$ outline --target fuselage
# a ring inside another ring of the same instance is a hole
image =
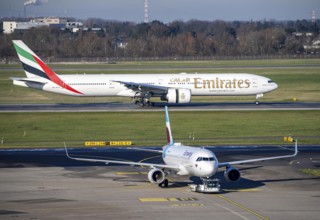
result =
[[[206,178],[213,176],[217,172],[218,168],[218,161],[214,153],[209,150],[200,148],[179,145],[175,145],[165,146],[163,148],[163,161],[168,165],[175,165],[179,166],[179,171],[177,174],[181,175],[196,176]]]
[[[80,93],[66,89],[47,79],[39,77],[35,77],[34,80],[40,82],[45,83],[39,88],[39,85],[21,81],[15,81],[14,84],[22,86],[30,87],[56,93],[75,96],[120,96],[131,97],[135,96],[136,92],[128,88],[124,84],[115,81],[123,81],[178,89],[180,88],[189,89],[192,96],[230,96],[263,94],[271,91],[277,88],[277,84],[268,78],[252,74],[240,74],[236,73],[220,74],[185,74],[139,74],[135,75],[131,74],[88,74],[66,75],[58,75],[64,83]],[[157,96],[156,92],[152,96]]]

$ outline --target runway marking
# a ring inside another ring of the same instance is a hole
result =
[[[250,188],[248,189],[225,189],[222,191],[229,192],[259,192],[262,190],[260,189]]]
[[[142,174],[145,175],[149,173],[145,172],[136,172],[132,171],[134,172],[117,172],[114,174],[119,175],[138,175]]]
[[[198,199],[196,198],[139,198],[139,201],[142,202],[171,202],[188,201],[198,201]]]
[[[244,210],[251,213],[252,214],[260,218],[265,220],[269,220],[270,219],[266,217],[246,207],[226,197],[221,195],[215,195],[220,198],[221,198],[226,201],[234,205],[235,205]]]
[[[189,204],[171,204],[168,206],[175,207],[198,207],[205,206],[205,204],[201,203],[200,204],[196,203],[193,203]]]
[[[243,219],[245,220],[249,220],[249,219],[235,211],[232,210],[226,207],[219,204],[214,204],[232,213],[237,216],[238,216]]]

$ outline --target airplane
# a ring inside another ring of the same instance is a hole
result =
[[[209,179],[216,174],[219,168],[224,167],[226,168],[224,175],[225,179],[229,182],[236,182],[241,178],[240,171],[233,166],[235,165],[270,160],[294,157],[298,154],[297,140],[295,140],[295,150],[293,154],[279,156],[260,158],[226,162],[219,162],[217,158],[213,152],[204,148],[185,146],[180,143],[175,143],[172,134],[169,118],[168,107],[165,105],[166,130],[167,144],[160,150],[145,149],[148,151],[160,153],[162,154],[163,164],[159,164],[136,162],[131,162],[115,160],[85,158],[73,157],[69,155],[66,144],[64,144],[67,157],[73,160],[92,162],[101,162],[107,164],[119,164],[135,166],[142,166],[147,167],[151,170],[148,173],[148,180],[152,183],[162,186],[168,187],[168,179],[165,177],[172,171],[182,176],[193,176],[200,177],[204,184],[207,184]]]
[[[160,97],[162,101],[166,101],[169,103],[190,103],[192,96],[241,96],[256,95],[256,104],[259,104],[259,100],[263,95],[276,89],[278,85],[270,79],[262,76],[244,73],[216,74],[188,74],[184,73],[176,74],[68,74],[58,75],[49,67],[25,44],[20,40],[13,40],[13,43],[26,75],[26,78],[11,77],[14,85],[23,86],[50,92],[73,96],[82,97],[115,96],[130,97],[138,106],[148,106],[154,104],[149,100],[153,97]]]

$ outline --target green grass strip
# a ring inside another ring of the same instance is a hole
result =
[[[88,113],[0,113],[1,124],[0,129],[0,138],[2,143],[0,147],[4,148],[21,147],[62,147],[62,141],[70,141],[75,143],[75,146],[82,145],[84,141],[133,141],[136,145],[151,146],[157,146],[164,145],[166,140],[164,112],[110,112]],[[221,111],[215,112],[170,112],[171,124],[173,135],[176,142],[193,145],[248,144],[283,144],[282,137],[289,135],[299,138],[299,144],[320,144],[320,111],[235,111],[227,112]]]

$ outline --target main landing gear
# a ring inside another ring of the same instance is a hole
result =
[[[132,98],[133,102],[140,107],[151,106],[155,105],[154,104],[153,102],[150,102],[151,95],[148,93],[147,93],[142,96],[136,96]]]
[[[163,187],[167,188],[168,187],[168,183],[169,183],[168,179],[163,179],[165,180],[157,185],[162,188]]]
[[[154,106],[154,103],[152,102],[141,99],[137,100],[134,100],[134,103],[140,107]]]

